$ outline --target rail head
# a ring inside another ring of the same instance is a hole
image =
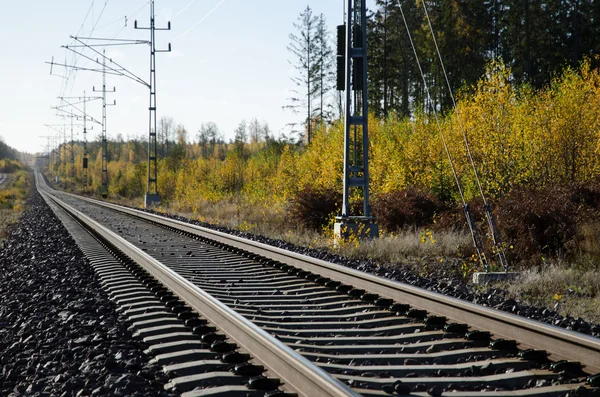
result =
[[[256,254],[280,261],[340,282],[401,302],[456,321],[467,323],[472,327],[490,331],[497,337],[518,340],[523,348],[533,348],[548,351],[554,359],[576,359],[582,362],[591,373],[600,373],[600,339],[536,321],[434,292],[353,269],[236,236],[192,225],[192,227],[205,235],[210,235],[216,240]],[[191,231],[187,223],[139,211],[140,214],[149,215],[148,219],[160,219],[174,227]]]
[[[311,272],[381,295],[448,318],[458,322],[464,322],[475,328],[490,331],[497,337],[517,340],[523,348],[533,348],[547,351],[553,359],[576,359],[586,366],[586,370],[591,373],[600,373],[600,339],[572,331],[546,324],[492,308],[485,307],[399,282],[387,279],[346,267],[236,236],[154,214],[93,199],[74,196],[86,201],[117,210],[121,212],[216,241],[271,259],[286,263]]]
[[[192,283],[102,225],[58,198],[49,195],[53,201],[92,231],[100,235],[136,262],[194,309],[198,311],[244,349],[251,354],[284,382],[284,387],[302,396],[310,397],[317,396],[345,397],[358,395],[342,383],[287,346]]]

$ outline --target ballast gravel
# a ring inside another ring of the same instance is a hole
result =
[[[102,289],[96,276],[85,257],[69,234],[37,192],[33,192],[21,222],[12,229],[0,252],[0,396],[169,396],[162,387],[167,380],[158,367],[149,366],[142,342],[134,340],[116,311],[116,307]]]
[[[143,211],[237,236],[333,263],[411,285],[442,294],[525,317],[559,327],[600,338],[600,324],[592,324],[580,318],[574,318],[570,316],[563,316],[551,309],[530,306],[506,297],[505,291],[494,289],[484,293],[476,290],[459,278],[445,275],[429,275],[424,278],[408,267],[404,268],[390,267],[385,264],[367,260],[350,259],[325,250],[302,247],[283,241],[194,220],[182,216],[172,215],[147,209]]]

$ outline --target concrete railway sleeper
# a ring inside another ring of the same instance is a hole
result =
[[[138,211],[55,192],[50,192],[56,201],[80,221],[93,225],[97,233],[111,236],[125,261],[145,262],[164,267],[163,271],[149,271],[133,288],[127,274],[111,275],[114,290],[121,293],[117,302],[127,306],[127,314],[149,316],[135,319],[134,324],[148,327],[138,331],[139,335],[156,342],[155,357],[162,357],[181,341],[186,341],[190,328],[175,321],[178,315],[154,318],[153,313],[164,311],[164,303],[143,289],[143,283],[169,296],[173,305],[196,319],[212,319],[210,314],[196,313],[187,293],[194,288],[245,320],[286,351],[295,351],[288,359],[298,359],[294,354],[303,356],[298,369],[327,380],[323,390],[339,387],[339,395],[383,396],[387,395],[518,396],[598,395],[597,377],[590,376],[600,368],[600,341],[587,337],[446,297],[247,240]],[[290,377],[261,356],[261,351],[248,349],[224,327],[222,331],[234,342],[222,342],[223,346],[235,343],[248,352],[270,372],[282,379],[282,389],[306,395],[334,395],[298,391]],[[168,291],[165,280],[174,279],[186,285],[187,291]],[[198,376],[194,367],[184,365],[170,370],[184,374],[182,378]],[[223,372],[220,376],[228,379],[233,375]],[[564,349],[571,344],[571,355]],[[531,334],[538,334],[538,340],[532,339]],[[554,347],[548,342],[556,338]]]
[[[165,387],[186,397],[200,396],[283,397],[297,395],[278,389],[281,384],[279,379],[268,377],[264,367],[256,362],[249,354],[243,352],[211,323],[190,309],[172,293],[158,283],[149,274],[101,236],[92,234],[53,201],[47,201],[76,240],[81,249],[89,259],[98,275],[104,288],[127,318],[134,336],[139,338],[149,345],[147,351],[152,363],[160,364],[171,382]]]

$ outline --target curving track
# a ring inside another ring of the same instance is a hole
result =
[[[127,315],[138,335],[150,344],[149,352],[171,378],[170,388],[187,396],[223,396],[270,395],[337,396],[366,395],[538,396],[595,395],[600,378],[587,376],[600,371],[600,340],[461,301],[251,241],[131,209],[54,191],[38,182],[38,188],[67,225],[96,268],[112,297]],[[83,232],[82,225],[92,233]]]

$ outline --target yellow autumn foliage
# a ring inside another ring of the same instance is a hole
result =
[[[443,142],[445,140],[459,180],[468,201],[479,194],[475,172],[479,177],[482,189],[489,197],[501,197],[517,186],[539,187],[556,182],[584,182],[597,177],[600,169],[600,73],[585,60],[577,70],[568,68],[543,91],[535,91],[528,87],[516,87],[512,84],[510,69],[498,62],[492,62],[476,86],[463,89],[457,99],[457,111],[436,117],[421,113],[408,120],[391,114],[386,120],[369,117],[371,191],[373,195],[400,190],[413,186],[431,192],[443,200],[460,200],[455,180]],[[202,200],[211,202],[240,198],[247,202],[265,206],[287,202],[307,185],[317,189],[342,189],[343,123],[336,122],[329,126],[321,126],[315,133],[311,145],[298,145],[275,141],[246,143],[241,147],[234,144],[217,144],[208,155],[196,144],[187,144],[180,159],[165,158],[159,162],[159,191],[163,200],[180,208],[195,209]],[[133,144],[123,142],[119,157],[109,162],[110,193],[117,196],[140,197],[146,190],[146,172],[145,157],[133,155]],[[90,175],[93,189],[98,191],[100,183],[100,153],[90,155]],[[75,145],[76,165],[81,163],[81,148]],[[66,175],[62,165],[51,172]],[[76,178],[81,178],[81,168],[76,166]],[[465,140],[469,144],[470,156],[466,149]]]

